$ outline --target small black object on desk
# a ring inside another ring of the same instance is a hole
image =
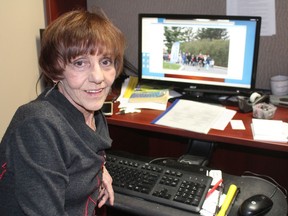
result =
[[[262,194],[258,194],[254,195],[245,200],[240,206],[238,210],[238,212],[239,216],[259,216],[264,215],[268,212],[269,212],[273,205],[273,203],[271,199],[267,196]]]

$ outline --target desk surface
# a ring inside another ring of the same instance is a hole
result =
[[[122,115],[118,115],[114,114],[107,118],[109,124],[113,125],[144,130],[175,135],[190,138],[209,141],[219,142],[239,145],[271,150],[279,151],[288,152],[288,143],[273,142],[259,141],[254,140],[251,131],[252,113],[245,113],[237,112],[233,119],[236,120],[242,120],[245,126],[246,130],[233,130],[230,124],[228,124],[224,131],[219,130],[211,129],[208,134],[204,134],[168,127],[159,125],[151,124],[152,120],[159,116],[163,111],[143,109],[141,113],[133,113]],[[288,108],[278,107],[273,120],[281,120],[288,123]],[[114,108],[114,113],[118,112],[117,104]],[[228,107],[235,110],[235,107]]]
[[[126,212],[140,216],[140,215],[145,216],[155,215],[162,216],[191,216],[195,215],[199,216],[199,214],[184,211],[155,203],[150,202],[121,194],[115,193],[115,201],[114,208],[118,209],[124,212]],[[240,192],[229,214],[230,215],[237,215],[238,208],[244,200],[256,194],[263,194],[269,197],[273,192],[276,186],[265,180],[255,177],[241,177],[230,175],[224,174],[224,180],[226,185],[235,184],[240,188]],[[287,216],[287,201],[282,191],[278,189],[273,197],[272,196],[273,205],[272,209],[265,216]]]

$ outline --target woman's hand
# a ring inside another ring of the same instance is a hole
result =
[[[103,168],[103,176],[102,185],[100,188],[100,190],[98,200],[98,207],[101,208],[106,202],[109,198],[109,201],[110,205],[114,205],[114,191],[112,187],[112,178],[107,170],[105,166]]]

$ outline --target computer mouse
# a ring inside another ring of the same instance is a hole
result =
[[[265,195],[261,194],[257,194],[250,197],[243,201],[238,210],[238,215],[241,216],[262,216],[269,212],[273,205],[273,203],[271,199]]]

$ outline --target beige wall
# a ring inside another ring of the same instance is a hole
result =
[[[38,64],[39,31],[39,29],[45,27],[44,4],[42,0],[8,0],[6,1],[2,0],[0,8],[0,71],[1,75],[0,82],[0,99],[1,103],[0,110],[0,138],[1,140],[7,127],[12,117],[18,106],[31,100],[36,97],[36,83],[39,75]]]

